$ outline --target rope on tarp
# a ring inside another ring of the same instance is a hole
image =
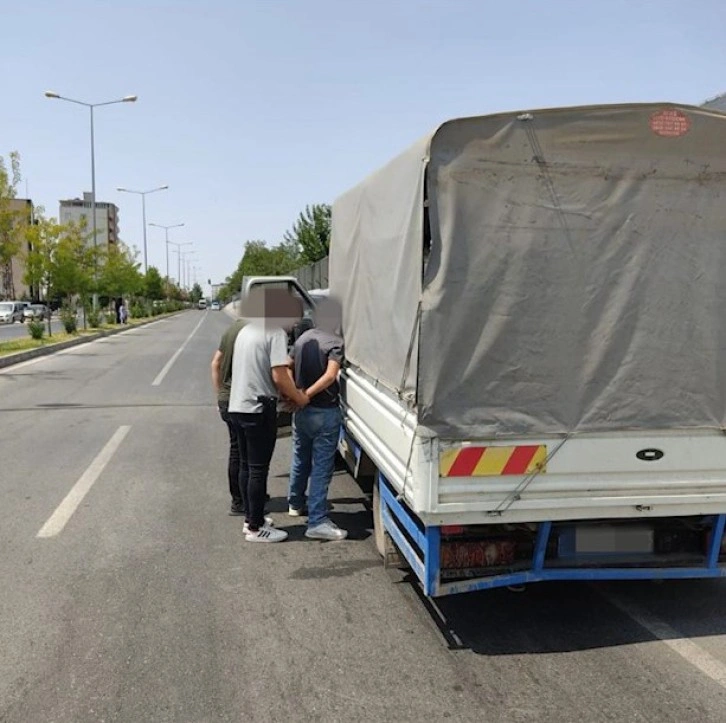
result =
[[[419,300],[413,325],[401,380],[399,387],[396,391],[399,400],[405,401],[410,408],[410,400],[404,399],[404,391],[406,383],[410,370],[413,352],[418,332],[422,310],[422,302]]]
[[[517,120],[523,123],[524,130],[533,152],[535,161],[541,169],[542,175],[556,211],[559,222],[565,234],[567,243],[572,253],[576,255],[576,251],[573,241],[566,215],[562,207],[550,169],[550,165],[546,159],[535,126],[535,116],[530,113],[525,113],[517,116]]]
[[[422,301],[419,299],[412,329],[408,348],[403,370],[401,381],[397,390],[397,395],[400,401],[404,403],[409,410],[412,406],[412,399],[406,399],[404,395],[404,391],[406,383],[410,370],[412,357],[421,317],[422,309]],[[410,472],[410,466],[414,447],[416,439],[416,429],[414,429],[404,472],[402,489],[397,498],[398,501],[405,501],[405,495],[408,477]]]
[[[567,433],[559,443],[547,456],[544,461],[537,465],[535,469],[524,478],[521,483],[492,510],[487,512],[488,515],[495,516],[499,516],[510,508],[521,496],[535,479],[572,436],[572,433]]]

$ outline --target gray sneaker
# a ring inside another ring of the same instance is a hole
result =
[[[326,521],[305,530],[305,536],[311,539],[328,540],[335,541],[346,539],[348,532],[340,528],[331,521]]]

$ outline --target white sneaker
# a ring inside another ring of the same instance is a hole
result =
[[[271,527],[275,526],[273,518],[269,516],[264,516],[264,522],[265,526]],[[243,525],[243,533],[246,534],[250,531],[249,529],[249,525],[246,521]]]
[[[245,536],[245,540],[250,542],[271,543],[281,542],[287,539],[289,533],[269,526],[265,525],[257,531],[248,531]]]
[[[296,508],[290,505],[289,506],[288,511],[288,515],[292,517],[296,517],[307,516],[308,511],[306,506],[302,508]]]
[[[331,521],[327,521],[308,528],[305,533],[306,538],[335,541],[346,539],[348,532],[340,528]]]

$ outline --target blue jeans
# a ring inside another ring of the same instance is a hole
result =
[[[305,505],[305,496],[309,479],[308,502],[308,526],[312,527],[328,520],[327,498],[328,490],[334,469],[335,457],[341,422],[341,413],[339,407],[325,408],[308,406],[294,414],[292,431],[293,453],[288,498],[290,506],[301,510]]]

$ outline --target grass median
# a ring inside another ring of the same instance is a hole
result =
[[[42,339],[34,339],[30,337],[17,338],[2,342],[0,342],[0,357],[12,354],[50,346],[73,339],[95,333],[92,329],[72,334],[61,332],[54,333],[52,337],[45,337]]]

